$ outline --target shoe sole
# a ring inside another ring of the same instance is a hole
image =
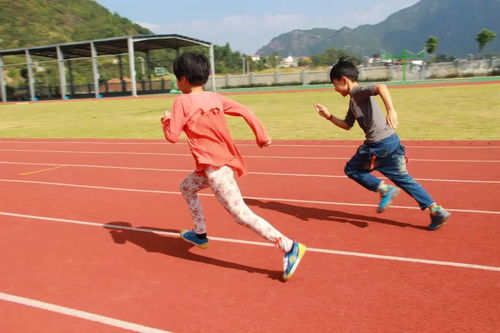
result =
[[[395,193],[390,201],[383,207],[378,207],[377,210],[378,213],[381,213],[387,210],[390,206],[397,195],[399,194],[400,190],[398,189],[396,189],[396,193]]]
[[[208,247],[208,240],[206,243],[202,244],[201,245],[194,242],[188,239],[184,238],[184,232],[181,232],[180,235],[181,239],[198,247],[199,248],[203,249],[207,249]]]
[[[307,250],[307,247],[304,245],[299,243],[299,255],[297,260],[293,267],[288,275],[283,275],[283,279],[284,281],[288,281],[293,275],[300,263],[302,258]]]

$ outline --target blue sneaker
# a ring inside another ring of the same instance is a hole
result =
[[[447,211],[441,206],[436,206],[431,209],[430,218],[431,216],[431,222],[429,226],[428,225],[428,230],[434,230],[438,229],[443,226],[451,214]]]
[[[200,248],[204,249],[208,248],[208,238],[202,239],[198,238],[195,233],[194,231],[190,231],[184,230],[180,232],[180,237],[185,241],[195,245]]]
[[[284,255],[284,270],[283,279],[286,281],[291,278],[298,266],[302,258],[306,251],[306,246],[298,242],[294,242],[290,251]]]
[[[381,196],[380,202],[377,208],[377,213],[381,213],[388,209],[394,199],[398,194],[400,190],[396,187],[391,185],[388,185],[388,189],[384,192],[380,192],[380,196]]]

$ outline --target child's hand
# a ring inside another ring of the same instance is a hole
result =
[[[315,103],[313,105],[315,109],[318,113],[318,114],[326,119],[329,119],[331,115],[326,107],[320,104]]]
[[[171,112],[167,110],[165,110],[163,116],[162,115],[161,120],[162,122],[171,118]]]
[[[259,147],[263,148],[269,146],[271,143],[271,139],[269,139],[269,140],[259,145]]]
[[[390,127],[395,129],[398,125],[398,122],[397,113],[393,110],[387,112],[386,122]]]

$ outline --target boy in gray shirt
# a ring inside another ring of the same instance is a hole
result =
[[[344,96],[350,95],[349,108],[345,119],[340,119],[329,113],[327,108],[320,104],[314,104],[315,109],[320,115],[339,127],[348,130],[357,122],[365,133],[365,141],[358,149],[356,153],[346,165],[344,170],[347,176],[369,190],[380,193],[380,202],[376,211],[380,213],[387,209],[400,191],[397,187],[387,184],[369,172],[376,170],[382,173],[416,200],[422,210],[429,209],[431,221],[427,229],[435,230],[441,227],[451,215],[444,208],[436,204],[424,188],[409,175],[406,168],[406,158],[405,149],[394,130],[397,126],[398,121],[387,86],[383,84],[361,86],[357,83],[359,72],[355,65],[351,62],[341,58],[332,68],[330,72],[330,78],[337,92]],[[386,118],[371,96],[379,95],[384,103],[387,113]]]

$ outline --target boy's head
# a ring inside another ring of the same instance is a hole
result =
[[[343,58],[340,58],[337,62],[332,68],[330,72],[330,78],[332,82],[335,79],[340,79],[345,76],[349,79],[354,82],[357,82],[358,78],[359,72],[356,66],[350,61]]]
[[[173,71],[178,81],[183,77],[192,85],[196,86],[205,84],[208,80],[210,69],[209,63],[207,59],[203,54],[192,52],[185,52],[175,58],[173,65]]]
[[[335,90],[345,97],[348,94],[353,83],[357,83],[359,72],[356,66],[350,61],[340,58],[336,64],[332,68],[330,72],[330,79],[334,86],[335,86]]]

